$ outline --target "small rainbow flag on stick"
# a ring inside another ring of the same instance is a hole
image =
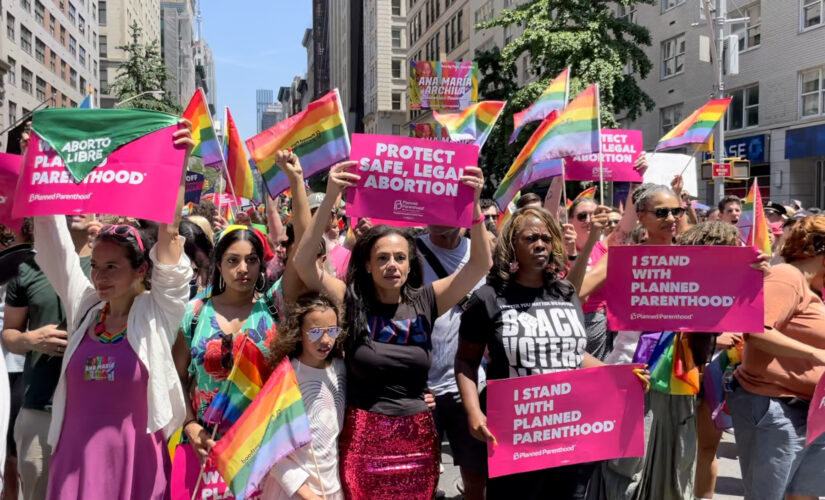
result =
[[[563,110],[567,104],[568,97],[570,68],[568,67],[554,79],[531,106],[513,115],[514,130],[509,141],[510,145],[514,142],[523,126],[534,121],[540,121],[547,117],[551,112]]]
[[[483,101],[470,106],[459,113],[440,113],[433,111],[433,119],[448,131],[451,141],[462,142],[471,142],[481,148],[486,141],[507,101]]]
[[[725,98],[710,101],[695,111],[659,140],[656,151],[678,147],[688,144],[704,144],[708,142],[715,126],[724,115],[730,103],[733,98]]]
[[[202,158],[204,164],[209,166],[220,165],[224,163],[221,146],[215,133],[211,115],[207,106],[205,97],[201,88],[198,88],[192,97],[187,107],[183,113],[183,117],[192,123],[192,138],[195,144],[192,154],[193,156]]]
[[[770,242],[769,228],[764,215],[764,210],[760,192],[758,186],[757,180],[754,178],[753,184],[742,208],[742,214],[737,225],[740,231],[743,241],[748,245],[756,248],[761,252],[767,255],[772,255],[772,250]]]
[[[228,183],[231,187],[233,196],[251,199],[255,197],[255,184],[253,174],[237,128],[228,108],[226,108],[226,122],[227,140],[226,149],[226,174]]]
[[[263,177],[270,196],[275,197],[289,187],[288,179],[284,173],[279,170],[275,163],[276,151],[291,148],[299,158],[304,172],[304,178],[308,178],[330,167],[334,164],[349,158],[350,150],[350,141],[338,92],[335,88],[319,99],[309,104],[306,110],[292,116],[269,129],[247,140],[246,144],[258,170]]]
[[[271,375],[260,392],[242,416],[211,450],[211,457],[224,480],[237,498],[245,498],[257,489],[263,479],[274,464],[311,441],[309,422],[298,384],[289,359],[285,357]]]

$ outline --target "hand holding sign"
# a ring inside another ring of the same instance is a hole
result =
[[[483,174],[480,168],[473,166],[468,166],[464,168],[464,175],[461,176],[460,181],[474,190],[474,202],[479,204],[482,189],[484,184],[484,179]]]
[[[185,146],[186,154],[187,159],[194,148],[194,142],[192,138],[192,126],[188,119],[180,119],[178,124],[181,128],[173,133],[173,144],[177,147]]]
[[[361,178],[361,176],[346,170],[358,164],[354,161],[346,161],[338,163],[332,167],[328,180],[327,190],[326,195],[335,197],[339,196],[344,189],[350,187],[356,187],[358,182]]]

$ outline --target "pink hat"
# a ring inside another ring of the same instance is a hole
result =
[[[783,234],[783,221],[776,221],[778,222],[769,223],[769,226],[771,231],[775,236],[779,236]]]

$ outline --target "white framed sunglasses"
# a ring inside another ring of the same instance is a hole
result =
[[[333,340],[342,332],[342,328],[338,326],[330,326],[332,327],[318,328],[312,328],[307,331],[307,335],[312,342],[316,342],[322,338],[325,332]]]

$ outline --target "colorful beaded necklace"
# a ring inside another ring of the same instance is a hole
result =
[[[117,343],[125,338],[127,329],[125,324],[120,331],[113,333],[106,332],[105,324],[106,316],[109,311],[109,304],[107,303],[99,312],[97,322],[94,328],[94,331],[101,343],[108,344]]]

